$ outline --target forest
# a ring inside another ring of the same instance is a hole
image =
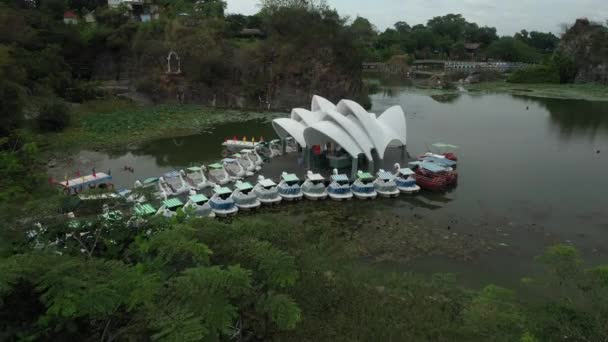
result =
[[[154,0],[160,11],[159,19],[144,23],[125,14],[125,7],[110,8],[102,0],[1,0],[0,13],[0,341],[128,341],[149,340],[172,341],[352,340],[455,341],[608,341],[608,265],[589,265],[571,245],[557,245],[540,252],[534,262],[542,271],[537,275],[514,280],[518,285],[511,288],[490,284],[477,288],[464,287],[454,275],[387,272],[361,266],[361,230],[368,229],[375,235],[392,233],[321,211],[276,212],[224,221],[194,218],[184,212],[171,219],[146,219],[127,213],[128,204],[118,199],[84,204],[58,193],[46,176],[47,138],[73,124],[76,109],[96,100],[113,99],[113,95],[100,87],[100,81],[131,79],[140,91],[172,103],[174,89],[184,86],[186,101],[208,103],[214,96],[229,105],[241,97],[282,107],[307,101],[310,94],[321,91],[331,98],[366,96],[360,68],[363,61],[382,61],[403,53],[418,58],[458,58],[464,56],[465,43],[476,42],[488,58],[537,63],[553,59],[560,39],[550,33],[521,31],[512,37],[498,37],[495,28],[477,26],[456,14],[433,18],[425,25],[410,26],[403,21],[380,33],[366,18],[345,18],[322,2],[290,0],[266,0],[254,17],[225,13],[226,3],[220,0],[186,1]],[[179,82],[165,76],[166,59],[169,50],[179,51],[185,73]],[[96,23],[65,24],[62,18],[69,9],[81,17],[94,11]],[[262,30],[263,37],[242,36],[243,28]]]

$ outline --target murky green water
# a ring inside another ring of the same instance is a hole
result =
[[[440,141],[459,145],[459,186],[448,194],[423,193],[417,196],[372,202],[353,202],[346,204],[340,215],[363,216],[381,213],[393,219],[392,225],[409,225],[414,223],[432,230],[436,239],[447,239],[437,254],[427,248],[415,253],[418,258],[400,258],[398,245],[394,246],[396,258],[374,265],[394,270],[441,272],[457,272],[473,283],[493,281],[507,283],[535,271],[534,256],[539,254],[544,246],[557,243],[570,243],[581,249],[587,258],[597,263],[608,258],[608,102],[594,102],[516,97],[508,95],[480,95],[464,93],[459,95],[432,97],[404,87],[391,86],[373,97],[372,112],[379,113],[392,105],[401,105],[406,112],[408,129],[408,151],[413,155],[424,152],[429,144]],[[252,135],[270,138],[274,136],[270,123],[254,122],[220,125],[207,133],[181,138],[159,140],[140,149],[116,156],[83,151],[70,167],[82,170],[94,166],[99,170],[112,169],[116,185],[130,187],[134,181],[194,164],[208,163],[220,159],[221,144],[225,137]],[[305,171],[295,155],[265,165],[262,174],[277,177],[282,170]],[[392,151],[386,161],[386,168],[401,159],[399,151]],[[329,204],[315,203],[306,210],[313,210]],[[121,170],[125,166],[134,167],[134,173]],[[454,239],[454,250],[450,250],[450,239]],[[476,242],[467,248],[466,239]]]

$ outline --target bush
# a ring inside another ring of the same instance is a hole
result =
[[[61,131],[70,124],[70,108],[66,103],[60,100],[51,100],[40,107],[39,113],[37,120],[38,128],[42,131],[48,132],[51,131]]]
[[[507,80],[508,82],[513,83],[560,83],[560,76],[558,71],[555,67],[551,66],[543,65],[535,66],[515,71]]]

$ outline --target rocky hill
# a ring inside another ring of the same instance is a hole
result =
[[[558,49],[561,53],[574,61],[577,69],[575,82],[580,83],[593,83],[608,84],[608,27],[595,23],[593,23],[586,19],[578,19],[574,25],[563,35],[560,45]]]

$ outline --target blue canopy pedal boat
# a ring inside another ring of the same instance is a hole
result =
[[[298,177],[294,174],[290,174],[283,172],[281,176],[281,180],[278,186],[278,190],[279,194],[284,200],[288,201],[301,200],[303,196],[300,185],[300,181]]]
[[[239,209],[238,209],[232,196],[232,192],[229,188],[217,186],[214,189],[214,193],[210,200],[210,205],[213,212],[218,216],[223,217],[236,215]]]
[[[219,163],[215,163],[208,166],[209,181],[221,186],[228,184],[231,180],[230,176],[223,165]]]
[[[328,194],[331,199],[337,201],[349,200],[353,198],[353,194],[351,190],[349,179],[345,174],[339,174],[337,169],[333,169],[333,173],[331,177],[331,182],[327,189]]]
[[[417,185],[416,180],[414,177],[415,172],[409,168],[402,168],[398,163],[394,165],[395,169],[395,176],[397,187],[401,193],[411,194],[419,192],[421,188]]]
[[[393,174],[382,169],[380,169],[377,174],[377,178],[374,182],[374,186],[376,191],[379,195],[381,197],[387,198],[396,197],[400,194],[395,178]]]
[[[272,205],[280,203],[282,201],[282,197],[280,196],[277,188],[277,184],[271,179],[267,179],[260,175],[258,178],[258,182],[254,188],[254,191],[262,204],[267,205]]]
[[[215,217],[215,213],[212,211],[211,206],[208,199],[205,195],[201,194],[193,194],[188,197],[188,200],[184,207],[187,212],[192,210],[197,217]]]
[[[328,195],[325,184],[324,185],[325,178],[319,174],[315,174],[311,171],[308,171],[306,175],[306,179],[301,188],[303,194],[306,199],[315,201],[320,200],[326,199]]]
[[[375,189],[374,182],[374,177],[369,173],[358,170],[357,174],[357,178],[351,186],[351,190],[355,198],[363,200],[374,199],[379,195]]]
[[[261,205],[256,193],[253,190],[254,188],[251,183],[238,181],[235,184],[235,189],[232,194],[234,200],[237,207],[241,210],[251,210],[259,208]]]

